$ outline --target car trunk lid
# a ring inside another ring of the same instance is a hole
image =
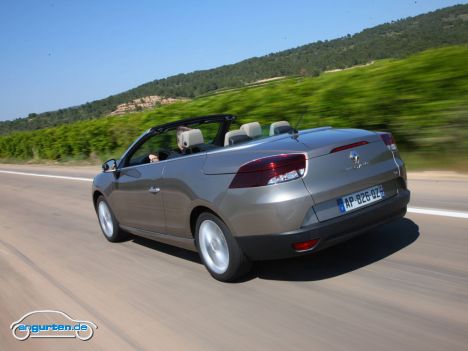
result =
[[[377,133],[354,129],[329,129],[318,132],[304,133],[299,133],[298,140],[308,148],[308,168],[303,180],[314,201],[317,216],[320,221],[329,219],[341,214],[338,210],[337,199],[345,195],[377,185],[385,185],[384,189],[388,195],[394,194],[396,190],[392,181],[398,174],[398,169],[392,154]],[[334,148],[339,151],[333,152]]]

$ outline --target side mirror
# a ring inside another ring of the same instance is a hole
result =
[[[115,159],[110,159],[103,163],[102,168],[103,172],[115,172],[117,169],[117,163]]]

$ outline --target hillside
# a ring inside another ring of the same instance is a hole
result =
[[[400,60],[381,60],[370,65],[342,71],[325,73],[317,77],[291,78],[269,83],[265,85],[235,89],[226,92],[160,107],[150,111],[78,122],[38,131],[16,132],[6,136],[0,136],[0,158],[21,160],[59,160],[118,157],[124,149],[144,130],[152,126],[190,116],[214,113],[232,113],[238,115],[240,123],[256,120],[266,127],[273,121],[286,119],[295,125],[300,115],[305,114],[299,129],[327,125],[338,127],[355,127],[376,130],[387,130],[393,132],[401,149],[406,152],[422,154],[424,158],[468,160],[468,46],[457,46],[426,51]]]
[[[468,43],[468,5],[458,5],[429,13],[377,26],[354,35],[328,41],[321,41],[261,57],[255,57],[238,63],[204,71],[197,71],[187,74],[181,74],[164,79],[156,80],[119,94],[79,106],[38,114],[31,114],[25,118],[0,123],[0,134],[21,130],[33,130],[107,115],[116,109],[118,105],[147,96],[182,97],[192,98],[221,89],[241,87],[249,83],[274,77],[289,76],[316,76],[324,71],[344,68],[368,63],[372,61],[387,58],[401,58],[428,49],[443,46]]]
[[[109,114],[110,116],[115,115],[120,115],[132,112],[145,110],[174,103],[182,101],[186,101],[188,99],[178,98],[165,98],[157,95],[155,96],[148,96],[136,99],[126,103],[120,104],[116,107],[116,109]]]

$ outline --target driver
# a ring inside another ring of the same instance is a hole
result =
[[[149,154],[149,156],[148,157],[151,163],[154,163],[159,161],[159,157],[158,156],[153,154]]]
[[[179,150],[178,151],[182,153],[184,150],[183,144],[181,138],[181,134],[184,132],[193,129],[185,126],[180,126],[176,129],[177,145]],[[149,156],[148,157],[151,163],[159,162],[160,161],[158,155],[153,154],[149,154]]]

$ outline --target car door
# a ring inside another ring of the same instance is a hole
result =
[[[162,196],[160,192],[162,187],[163,175],[166,161],[159,163],[151,163],[138,166],[123,168],[120,172],[114,183],[114,203],[117,203],[117,209],[116,213],[121,225],[153,232],[164,233],[165,229],[165,217]]]
[[[115,175],[111,201],[116,216],[120,224],[125,227],[129,227],[152,232],[161,233],[165,233],[165,217],[161,190],[163,186],[163,176],[167,161],[150,162],[149,155],[158,155],[158,151],[162,149],[161,142],[165,142],[169,139],[161,135],[149,135],[144,137],[124,158]]]

